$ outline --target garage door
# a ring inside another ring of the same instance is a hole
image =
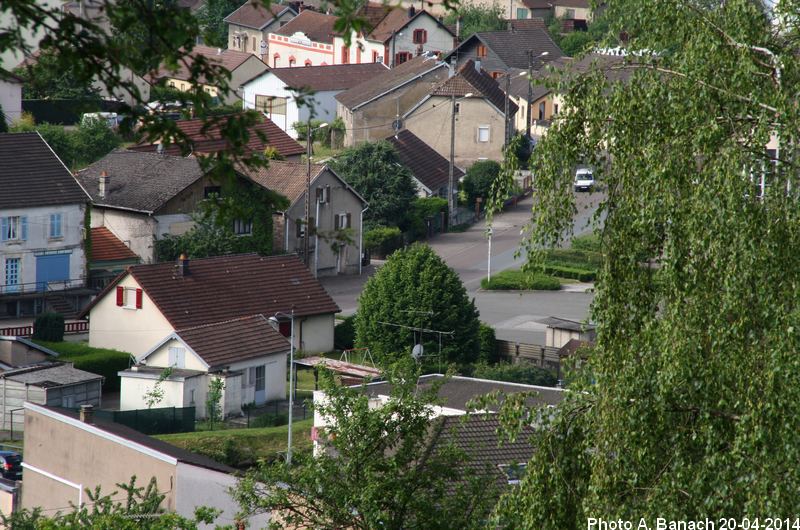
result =
[[[53,254],[51,255],[42,255],[36,257],[36,275],[37,289],[40,291],[45,291],[49,282],[61,281],[69,279],[69,254]]]

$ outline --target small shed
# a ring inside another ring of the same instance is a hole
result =
[[[98,408],[101,403],[101,387],[104,377],[99,375],[74,368],[73,363],[55,362],[46,362],[32,366],[6,371],[0,375],[0,412],[3,431],[12,428],[21,430],[24,424],[23,403],[28,402],[55,407],[75,408],[88,403]]]
[[[546,335],[545,346],[560,348],[567,344],[571,339],[593,342],[596,336],[596,327],[592,324],[575,321],[551,316],[536,322],[546,325]]]

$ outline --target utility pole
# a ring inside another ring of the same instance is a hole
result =
[[[307,144],[306,148],[307,152],[307,170],[306,181],[305,202],[304,239],[303,243],[304,247],[303,256],[303,260],[306,267],[310,267],[310,200],[311,178],[311,167],[312,145],[311,139],[313,132],[311,126],[311,118],[309,113],[307,124]]]
[[[529,141],[531,138],[531,130],[532,122],[531,118],[532,106],[532,80],[533,58],[533,50],[528,50],[528,85],[526,119],[526,135]]]
[[[448,231],[455,224],[456,214],[456,205],[455,196],[456,188],[454,180],[454,161],[455,139],[456,105],[455,93],[451,97],[451,119],[450,142],[449,172],[448,177],[449,186],[448,193],[449,222]]]
[[[395,64],[396,46],[396,30],[393,30],[391,40],[392,38],[391,56],[389,59],[390,68],[394,68]]]
[[[511,72],[509,69],[506,73],[505,105],[504,113],[505,123],[505,138],[504,147],[510,143],[511,129],[510,118],[509,114],[510,102],[510,90]]]

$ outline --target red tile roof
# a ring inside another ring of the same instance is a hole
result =
[[[462,66],[457,75],[448,79],[432,90],[431,95],[436,96],[449,96],[463,97],[469,93],[474,97],[483,97],[502,112],[505,106],[505,94],[495,79],[482,70],[478,72],[475,63],[470,59]],[[518,109],[514,101],[509,101],[509,115],[514,114]]]
[[[171,262],[133,266],[110,283],[79,316],[84,318],[99,300],[109,295],[119,281],[129,273],[139,283],[164,316],[175,329],[189,328],[257,314],[273,315],[277,312],[294,313],[297,317],[338,313],[340,308],[296,255],[269,256],[265,257],[254,254],[240,254],[189,260],[189,273],[181,276],[175,263]]]
[[[274,68],[269,71],[291,88],[307,88],[316,92],[340,90],[347,90],[361,83],[372,79],[388,71],[388,67],[380,63],[361,63],[363,64],[331,65],[301,67]]]
[[[280,155],[284,157],[296,156],[305,153],[305,148],[281,129],[267,117],[261,117],[261,123],[248,129],[249,136],[247,147],[250,151],[261,154],[269,146],[275,148]],[[188,136],[193,143],[193,152],[204,154],[213,154],[228,149],[228,142],[221,137],[220,126],[212,123],[204,132],[205,121],[199,118],[190,120],[180,120],[175,123],[181,131]],[[144,143],[131,147],[130,150],[150,152],[155,152],[158,144],[152,143]],[[172,145],[164,149],[164,154],[173,155],[181,154],[178,146]],[[266,142],[259,138],[257,134],[259,131],[265,135]]]
[[[91,261],[111,261],[138,260],[138,256],[120,240],[106,227],[97,227],[91,229]]]
[[[208,364],[211,369],[220,368],[230,364],[268,355],[288,352],[290,348],[290,343],[288,339],[272,328],[265,315],[258,314],[216,323],[178,330],[175,332],[183,340]]]
[[[435,195],[442,188],[449,185],[449,161],[444,157],[408,130],[403,130],[390,137],[386,140],[393,145],[402,164],[409,168],[413,176],[424,185]],[[464,171],[454,166],[454,178],[457,183],[464,175]]]
[[[307,167],[305,163],[278,161],[272,160],[266,168],[262,167],[250,168],[242,167],[238,168],[239,172],[265,188],[279,193],[287,197],[292,204],[304,195],[306,187]],[[326,166],[318,164],[311,164],[311,177],[312,183]]]

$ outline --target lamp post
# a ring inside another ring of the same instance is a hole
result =
[[[289,387],[288,429],[287,453],[286,460],[287,465],[291,465],[292,451],[292,431],[293,409],[294,385],[293,367],[294,359],[294,329],[295,325],[294,312],[292,308],[290,315],[282,312],[277,312],[272,316],[268,320],[274,330],[280,332],[280,324],[279,317],[285,318],[289,318],[291,322],[290,341]]]
[[[457,203],[455,194],[457,190],[454,180],[454,161],[455,139],[456,104],[457,100],[454,94],[451,97],[451,120],[450,143],[449,174],[448,172],[448,197],[449,219],[448,229],[454,224],[456,217],[456,207]],[[458,99],[458,101],[471,97],[471,92]]]
[[[305,226],[303,248],[303,260],[306,267],[310,267],[310,197],[311,175],[312,139],[314,132],[328,126],[328,123],[322,123],[317,127],[312,129],[311,124],[311,117],[310,114],[307,123],[307,166],[306,185],[305,208],[305,217],[304,222]]]

